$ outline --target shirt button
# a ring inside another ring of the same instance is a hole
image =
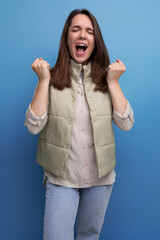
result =
[[[85,145],[84,147],[83,145],[83,149],[86,149]]]
[[[81,110],[81,113],[83,113],[83,110]]]
[[[88,163],[86,161],[85,166],[88,166]]]
[[[83,132],[84,130],[82,127],[81,131]]]

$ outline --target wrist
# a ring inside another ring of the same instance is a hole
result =
[[[119,82],[116,80],[112,80],[107,82],[108,84],[108,88],[113,88],[119,86]]]
[[[45,85],[49,84],[50,79],[48,78],[44,78],[42,79],[43,78],[39,79],[39,84],[41,85]]]

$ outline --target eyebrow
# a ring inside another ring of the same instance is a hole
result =
[[[80,28],[80,26],[79,25],[75,25],[70,27],[75,28],[81,29]],[[95,30],[89,27],[85,29],[93,31]]]

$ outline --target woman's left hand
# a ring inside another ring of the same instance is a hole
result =
[[[126,70],[126,68],[122,61],[121,62],[118,58],[116,61],[116,62],[113,63],[108,66],[108,72],[106,80],[109,86],[109,84],[119,83],[118,82],[119,78]]]

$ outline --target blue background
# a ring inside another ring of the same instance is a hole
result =
[[[43,178],[43,170],[35,161],[38,136],[31,135],[24,126],[25,112],[32,98],[38,79],[30,66],[37,57],[42,57],[53,66],[56,61],[61,33],[67,16],[73,9],[85,7],[93,13],[99,23],[112,63],[118,58],[123,61],[126,67],[126,71],[119,80],[124,94],[129,101],[134,111],[135,121],[134,127],[127,133],[114,126],[117,146],[116,150],[117,162],[116,172],[117,176],[110,202],[101,233],[100,240],[152,240],[160,240],[160,173],[160,158],[159,154],[160,144],[159,138],[160,132],[160,113],[159,109],[160,99],[160,79],[159,75],[160,45],[159,41],[160,33],[159,27],[160,23],[160,2],[156,0],[127,1],[127,0],[99,1],[95,0],[67,1],[39,0],[1,1],[0,19],[1,41],[0,46],[1,50],[0,67],[1,84],[0,105],[1,112],[0,125],[1,129],[0,148],[1,171],[0,178],[0,240],[42,240],[45,189],[42,184]]]

